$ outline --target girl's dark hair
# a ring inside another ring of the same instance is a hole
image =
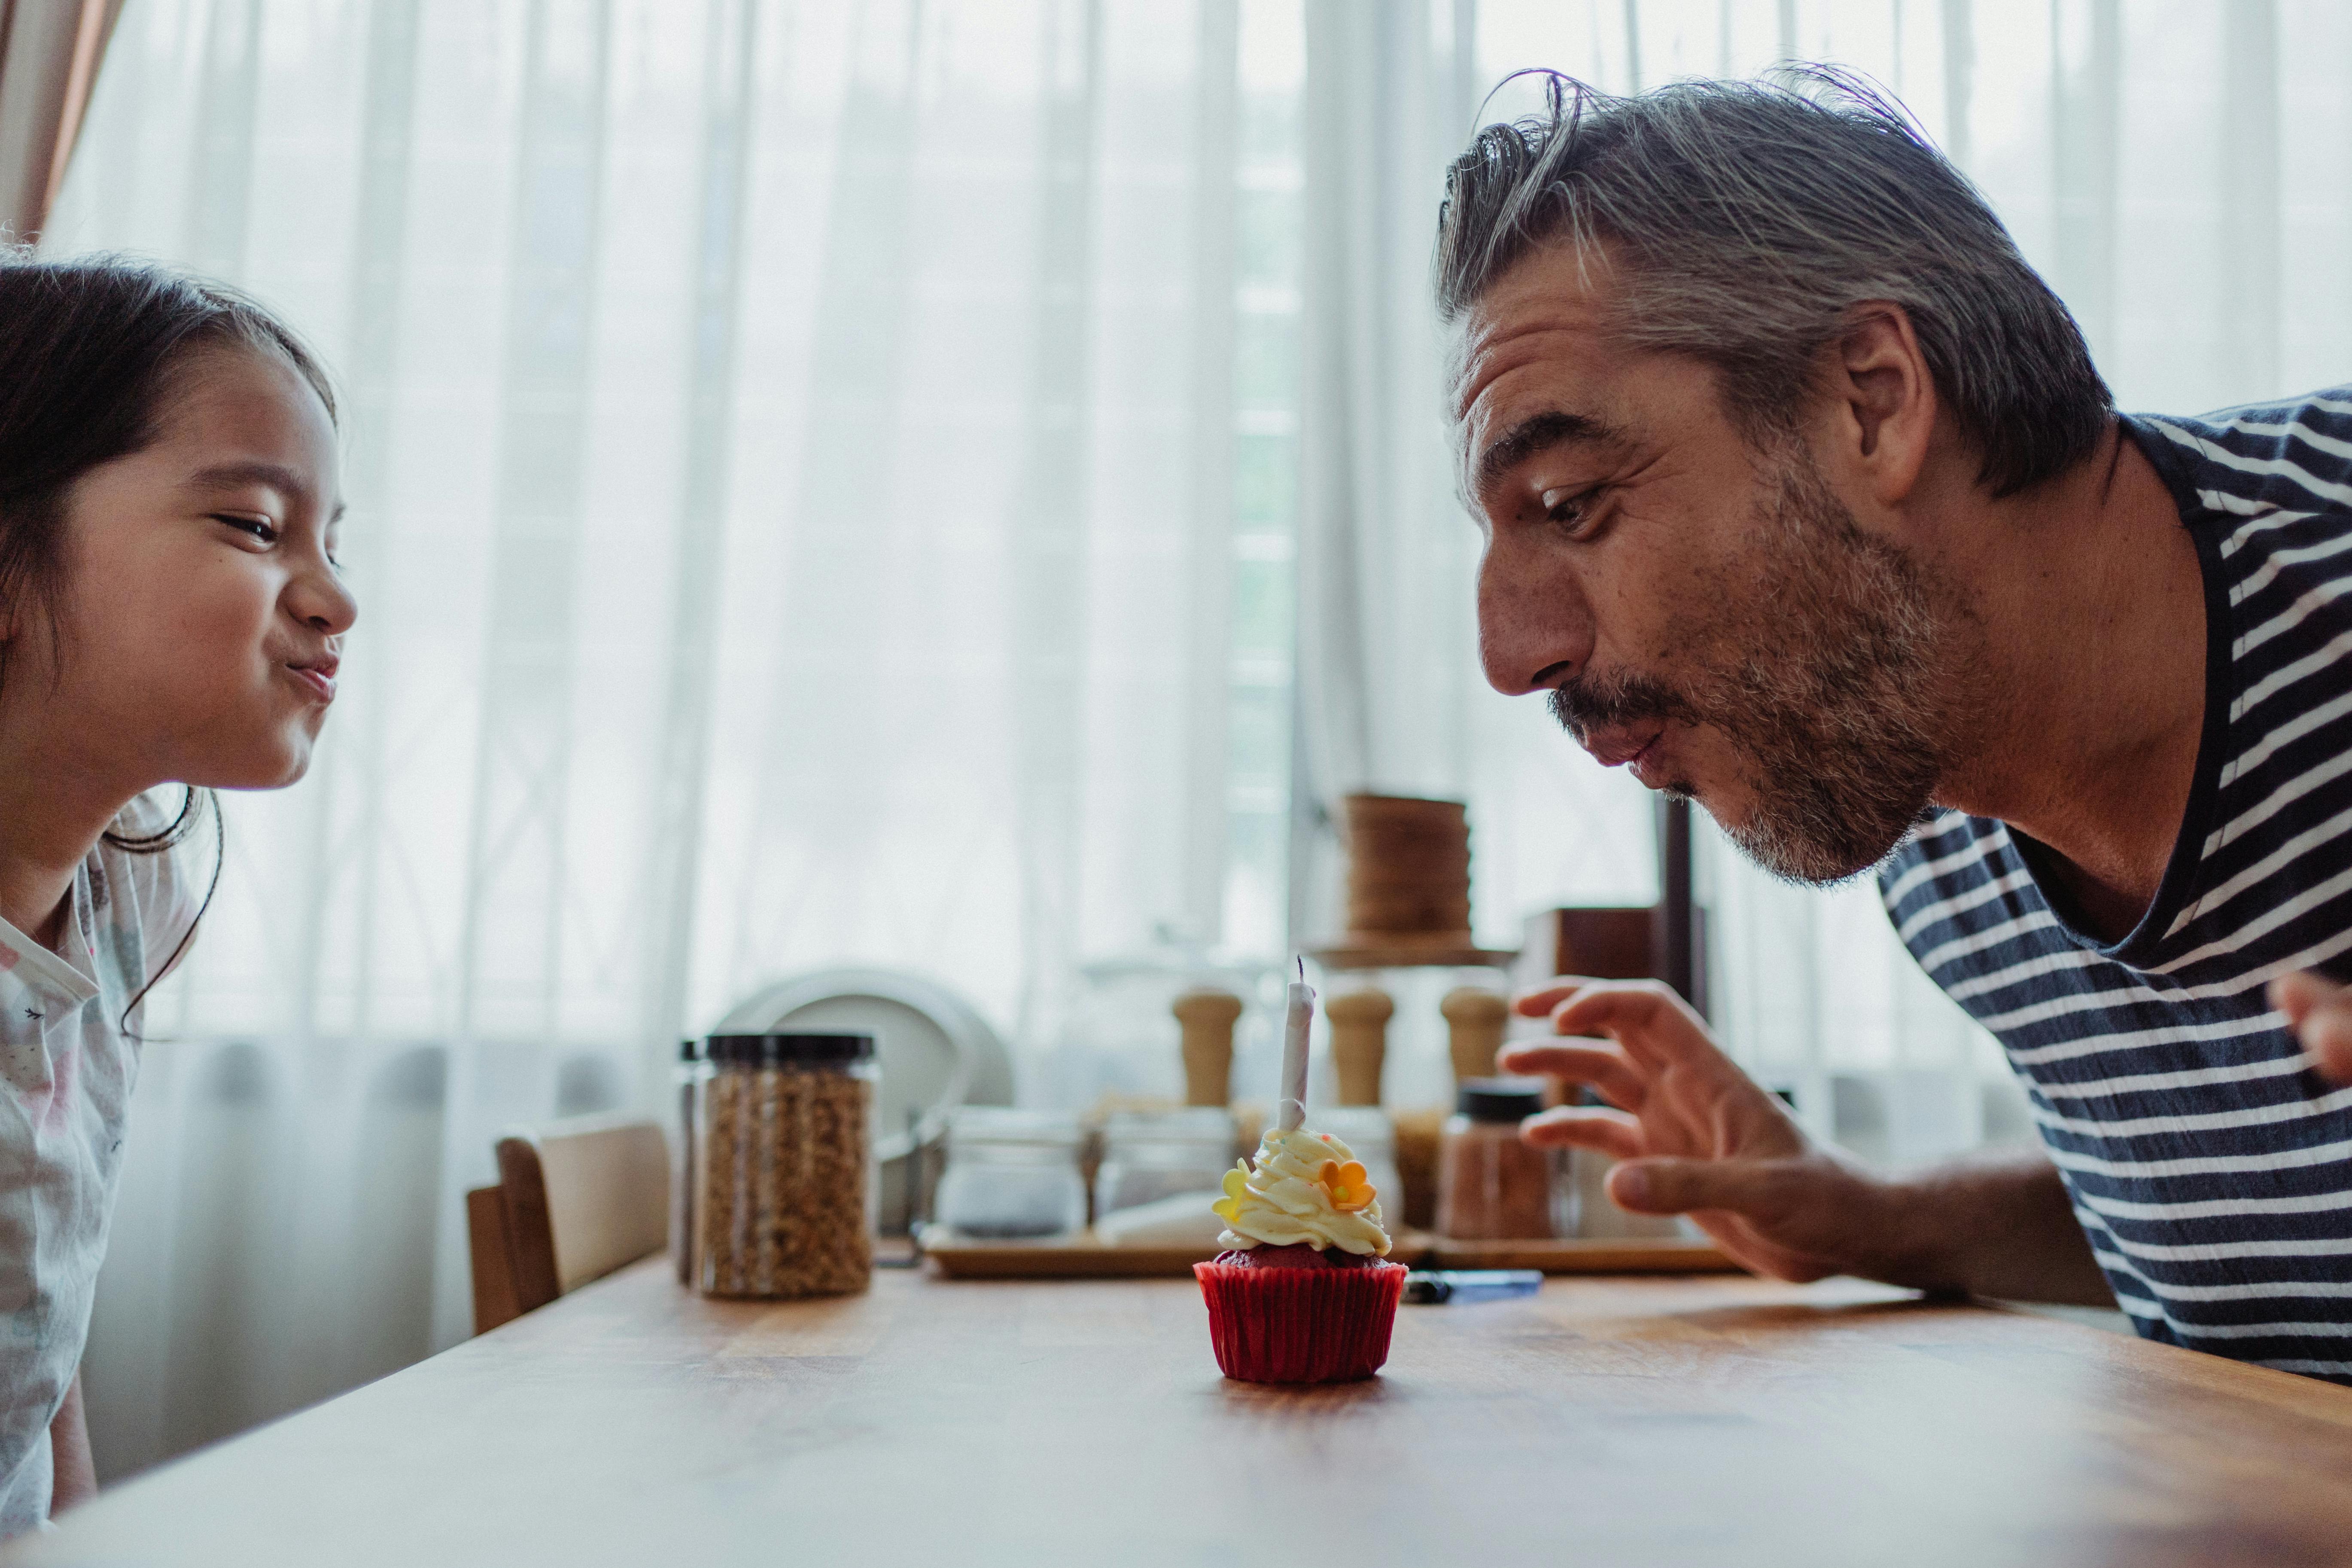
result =
[[[93,468],[146,448],[160,435],[173,376],[189,353],[208,347],[240,348],[285,359],[316,392],[333,421],[337,400],[322,365],[295,332],[260,304],[223,285],[134,258],[105,255],[64,261],[36,261],[26,248],[0,247],[0,608],[24,631],[26,608],[40,609],[55,657],[63,655],[64,628],[58,614],[68,567],[65,536],[67,502],[74,484]],[[130,853],[163,853],[185,838],[209,811],[220,834],[218,803],[192,785],[176,818],[150,835],[107,831],[105,841]],[[123,1022],[194,936],[194,921],[167,962],[157,967],[124,1009]],[[217,858],[199,921],[220,879]],[[0,684],[7,678],[7,646],[0,643]]]

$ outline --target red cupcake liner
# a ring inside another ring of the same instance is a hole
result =
[[[1213,1348],[1220,1368],[1228,1378],[1262,1383],[1308,1384],[1359,1380],[1372,1376],[1387,1359],[1395,1314],[1408,1270],[1401,1264],[1382,1262],[1363,1268],[1277,1269],[1203,1262],[1193,1266],[1208,1308]]]

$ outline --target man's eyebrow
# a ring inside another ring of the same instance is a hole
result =
[[[192,474],[190,483],[199,488],[220,489],[260,483],[292,498],[310,499],[311,492],[308,481],[293,468],[262,460],[238,460],[209,466]],[[347,507],[339,501],[329,519],[331,522],[341,517]]]
[[[1615,441],[1619,434],[1614,427],[1593,416],[1562,410],[1549,410],[1526,417],[1485,447],[1475,461],[1473,496],[1482,496],[1512,469],[1533,455],[1572,443],[1595,444]]]

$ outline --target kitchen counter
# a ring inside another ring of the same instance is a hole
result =
[[[377,1384],[133,1479],[5,1557],[7,1563],[268,1565],[1081,1563],[1638,1563],[1749,1568],[1763,1564],[2211,1564],[2352,1560],[2352,1390],[2117,1336],[2075,1323],[1839,1280],[1796,1288],[1731,1277],[1553,1279],[1535,1299],[1401,1310],[1388,1372],[1369,1384],[1295,1391],[1228,1383],[1216,1374],[1197,1288],[1188,1280],[953,1281],[884,1270],[867,1296],[784,1304],[709,1303],[685,1293],[656,1258]]]

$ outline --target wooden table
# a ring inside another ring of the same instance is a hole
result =
[[[884,1272],[868,1297],[767,1307],[695,1300],[654,1260],[380,1383],[125,1484],[9,1563],[267,1565],[1082,1563],[1354,1568],[1365,1563],[2038,1564],[2310,1563],[2352,1560],[2352,1392],[2020,1312],[1923,1302],[1850,1280],[1799,1289],[1725,1277],[1554,1280],[1523,1302],[1401,1310],[1389,1372],[1373,1383],[1299,1392],[1225,1383],[1213,1366],[1198,1291],[1187,1281],[955,1282]]]

